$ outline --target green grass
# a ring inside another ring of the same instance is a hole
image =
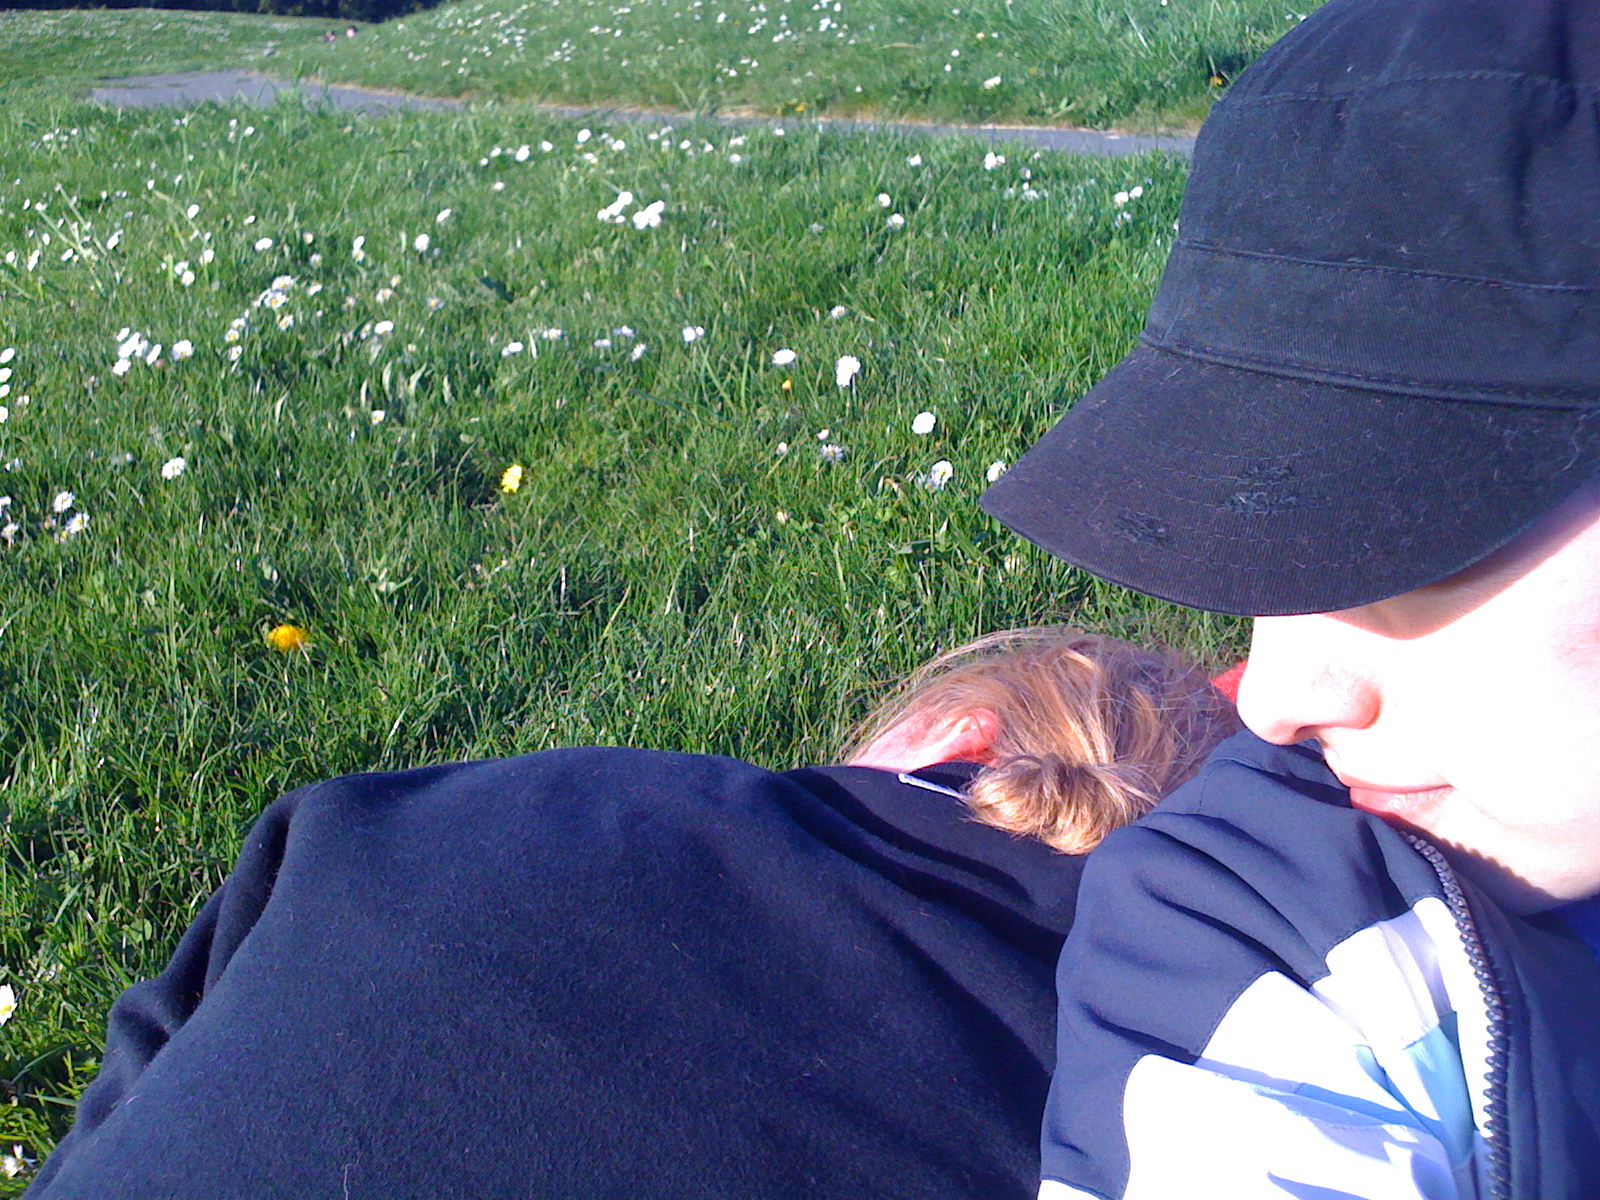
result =
[[[43,1157],[70,1123],[73,1099],[94,1070],[107,1006],[121,988],[159,968],[196,906],[224,875],[250,819],[283,790],[336,773],[600,741],[722,753],[780,767],[829,757],[876,691],[936,649],[989,629],[1054,619],[1173,641],[1217,663],[1239,650],[1237,623],[1181,613],[1073,572],[994,526],[974,504],[991,463],[1013,459],[1132,343],[1172,233],[1185,166],[1167,157],[1093,161],[1010,149],[999,163],[977,142],[657,126],[578,127],[515,104],[372,121],[298,107],[116,114],[16,80],[0,119],[8,166],[0,181],[0,364],[0,496],[0,983],[16,989],[18,1010],[0,1029],[0,1147]],[[179,62],[185,40],[129,37],[94,62],[107,73]],[[119,333],[126,327],[164,348],[117,373]],[[285,621],[310,630],[306,653],[275,652],[262,633]],[[620,225],[596,218],[625,189],[635,193]],[[636,228],[631,214],[659,199],[660,227]],[[834,379],[843,354],[864,364],[851,388]],[[939,459],[955,472],[942,490],[922,482]],[[921,410],[938,415],[932,435],[910,432]],[[499,487],[509,465],[525,469],[517,491]],[[36,19],[5,14],[0,39]]]
[[[1094,126],[1181,127],[1197,125],[1218,90],[1211,77],[1229,78],[1290,26],[1282,5],[1264,0],[980,0],[952,5],[943,0],[480,0],[449,5],[372,29],[357,39],[297,46],[286,57],[308,74],[449,96],[514,97],[585,104],[639,104],[706,112],[733,109],[769,114],[908,116],[953,121],[1024,121]]]
[[[981,0],[973,3],[891,0],[479,0],[449,4],[325,44],[320,37],[335,22],[148,10],[0,13],[0,97],[38,87],[84,90],[97,77],[240,65],[290,78],[307,77],[484,101],[526,100],[583,105],[658,107],[704,114],[727,111],[791,115],[902,117],[960,122],[989,121],[1182,130],[1197,126],[1220,87],[1300,17],[1272,0]]]

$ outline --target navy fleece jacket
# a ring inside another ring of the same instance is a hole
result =
[[[252,828],[234,872],[189,929],[163,975],[130,988],[112,1007],[102,1074],[84,1095],[75,1128],[44,1166],[28,1200],[310,1200],[759,1197],[1019,1200],[1037,1189],[1039,1128],[1054,1051],[1053,967],[1072,912],[1079,861],[973,822],[954,793],[971,767],[932,768],[917,778],[849,766],[776,773],[713,757],[592,748],[323,782],[275,802]]]

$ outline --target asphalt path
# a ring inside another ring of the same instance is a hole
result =
[[[356,87],[308,82],[290,83],[245,70],[144,76],[107,80],[91,90],[90,100],[116,107],[191,107],[199,104],[240,102],[269,107],[285,94],[298,95],[305,103],[376,115],[402,110],[446,110],[466,107],[463,101],[423,97]],[[1033,146],[1077,154],[1119,156],[1158,150],[1188,156],[1195,142],[1192,136],[1148,135],[1034,126],[965,125],[849,120],[801,120],[719,114],[707,120],[736,127],[785,125],[788,129],[819,125],[850,131],[920,134],[933,137],[959,135],[972,136],[997,144],[1019,142]],[[647,110],[541,106],[552,115],[599,122],[652,124],[692,119],[686,114]]]

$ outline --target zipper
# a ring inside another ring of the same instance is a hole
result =
[[[1508,1112],[1506,1104],[1509,1036],[1506,1009],[1495,970],[1456,873],[1434,844],[1415,834],[1405,831],[1403,836],[1433,868],[1439,880],[1485,1004],[1487,1023],[1486,1068],[1483,1135],[1488,1146],[1487,1167],[1488,1200],[1511,1200]]]

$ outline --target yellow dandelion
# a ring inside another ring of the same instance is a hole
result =
[[[505,469],[500,478],[499,485],[501,491],[505,493],[514,493],[521,487],[524,471],[523,466],[517,463],[513,463]]]
[[[284,653],[306,650],[309,644],[309,635],[307,629],[293,624],[283,623],[275,626],[264,634],[264,640],[272,648]]]
[[[785,377],[780,386],[783,393],[791,393],[793,389],[792,380]]]

